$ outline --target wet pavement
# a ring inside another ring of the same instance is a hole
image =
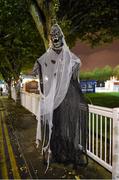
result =
[[[43,158],[41,152],[41,148],[37,149],[36,146],[35,142],[36,130],[36,124],[37,122],[34,115],[30,112],[21,106],[17,105],[16,104],[13,100],[8,100],[7,97],[0,97],[0,106],[1,112],[4,112],[4,120],[6,124],[6,126],[8,130],[10,140],[12,148],[14,152],[14,156],[16,160],[17,165],[19,174],[21,179],[111,179],[111,173],[110,173],[95,162],[89,158],[89,162],[88,166],[84,167],[78,167],[78,169],[73,169],[73,165],[71,164],[67,165],[55,163],[51,163],[49,168],[46,174],[45,175],[46,166],[43,161]],[[9,167],[8,169],[8,173],[12,172],[11,173],[10,179],[14,178],[15,180],[13,173]],[[0,161],[1,168],[0,171],[0,176],[2,176],[2,165]],[[8,160],[9,162],[9,157]]]

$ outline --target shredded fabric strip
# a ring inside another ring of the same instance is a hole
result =
[[[37,121],[38,119],[37,125],[36,140],[37,148],[39,145],[39,140],[43,139],[42,149],[42,153],[46,151],[48,152],[47,165],[46,172],[49,166],[49,156],[51,152],[50,149],[50,143],[52,131],[52,126],[53,126],[52,122],[53,116],[53,111],[61,104],[65,97],[68,90],[69,85],[71,77],[73,72],[73,68],[76,64],[80,64],[80,59],[71,52],[66,44],[63,33],[59,26],[57,25],[59,28],[63,36],[63,44],[61,52],[59,54],[54,51],[51,43],[50,46],[46,53],[45,53],[37,60],[40,65],[41,65],[41,69],[43,82],[43,94],[40,89],[40,98],[37,116]],[[43,137],[41,139],[41,121],[43,121],[44,131]],[[48,125],[49,131],[47,143],[46,142],[46,124]],[[36,71],[38,64],[37,66],[37,62],[34,67],[33,71]]]

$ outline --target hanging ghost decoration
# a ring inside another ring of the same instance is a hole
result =
[[[42,87],[42,92],[40,89],[40,94],[41,98],[40,99],[37,117],[38,122],[37,125],[36,141],[37,147],[39,144],[39,140],[43,139],[43,145],[42,149],[44,152],[46,151],[50,153],[50,143],[52,132],[53,122],[52,124],[53,117],[53,113],[56,108],[60,106],[60,105],[64,99],[67,93],[70,82],[73,72],[74,67],[78,66],[79,68],[81,61],[80,63],[80,59],[71,52],[66,44],[64,36],[62,31],[58,24],[56,24],[52,26],[50,36],[51,36],[50,45],[49,49],[38,59],[37,60],[34,66],[33,70],[33,74],[39,74],[39,66],[40,66],[42,77],[42,82],[43,86]],[[41,136],[41,121],[43,122],[44,129],[44,133],[42,138]],[[48,135],[47,144],[46,142],[46,125],[47,123],[49,129],[48,131]],[[48,158],[48,162],[49,164],[49,160]]]

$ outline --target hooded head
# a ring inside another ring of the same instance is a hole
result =
[[[51,35],[51,39],[52,45],[54,49],[60,49],[63,45],[63,34],[60,28],[60,27],[56,24],[52,26],[50,34]]]

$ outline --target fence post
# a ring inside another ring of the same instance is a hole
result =
[[[113,111],[113,148],[112,153],[113,151],[112,158],[112,179],[117,179],[115,180],[119,179],[119,108],[114,108]]]

